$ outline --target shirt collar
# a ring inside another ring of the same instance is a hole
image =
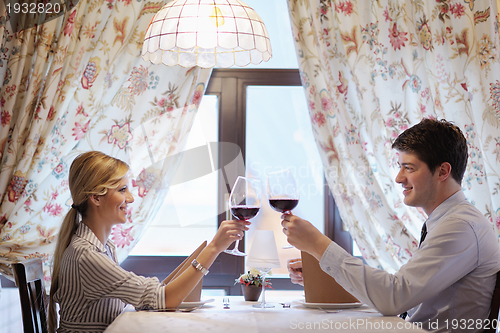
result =
[[[105,253],[107,252],[106,247],[100,241],[90,228],[84,223],[80,222],[78,227],[75,233],[75,235],[84,239],[96,247],[98,251]],[[114,248],[114,244],[108,239],[106,243],[107,246],[112,249]]]
[[[461,189],[440,204],[430,215],[426,222],[427,229],[428,233],[444,215],[451,211],[453,207],[462,202],[466,200],[466,196]]]

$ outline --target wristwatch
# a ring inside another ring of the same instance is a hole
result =
[[[191,264],[195,269],[199,271],[205,276],[209,273],[209,270],[207,269],[202,265],[195,259],[194,259]]]

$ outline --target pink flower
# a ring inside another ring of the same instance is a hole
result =
[[[58,191],[57,190],[51,194],[51,198],[54,200],[57,199],[58,195]]]
[[[323,98],[321,99],[322,105],[323,110],[328,111],[332,109],[333,102],[332,101],[330,98]]]
[[[66,24],[64,28],[64,35],[70,35],[72,32],[74,27],[76,12],[76,10],[74,10],[70,15]]]
[[[393,120],[394,119],[390,118],[386,121],[386,126],[389,127],[393,126],[392,125]]]
[[[352,14],[353,10],[353,5],[350,0],[347,0],[345,4],[343,9],[344,13],[344,14],[348,15],[348,16]]]
[[[76,114],[76,115],[81,114],[86,117],[88,117],[88,115],[85,111],[83,107],[83,102],[77,107]]]
[[[192,100],[192,103],[196,105],[198,107],[201,102],[201,100],[203,95],[201,91],[196,90],[194,93]]]
[[[389,36],[392,47],[393,45],[394,50],[398,49],[399,51],[401,48],[401,46],[405,46],[404,42],[408,40],[405,36],[408,34],[405,32],[399,32],[397,28],[397,24],[395,23],[394,22],[393,28],[389,30]]]
[[[385,20],[386,22],[388,21],[392,21],[391,17],[389,15],[388,8],[386,7],[383,13],[384,18],[385,16]]]
[[[1,125],[4,126],[8,125],[10,123],[11,117],[11,116],[9,112],[4,110],[1,114]]]
[[[75,140],[79,141],[80,140],[82,139],[87,131],[89,126],[90,120],[86,123],[86,124],[82,126],[82,124],[77,122],[75,122],[75,126],[73,129],[73,136],[75,136]]]
[[[157,104],[159,107],[163,107],[165,103],[166,99],[165,98],[161,98],[158,102]]]
[[[116,246],[124,248],[125,246],[129,246],[130,244],[134,239],[130,234],[131,231],[133,227],[132,226],[127,229],[123,230],[122,225],[115,225],[111,233],[112,235],[112,239]]]
[[[51,216],[60,216],[63,210],[61,206],[61,205],[56,203],[54,206],[50,205],[50,209],[48,209],[50,217]]]
[[[465,8],[462,4],[458,3],[454,4],[451,4],[450,6],[450,10],[453,15],[457,18],[459,18],[464,15],[465,15]]]
[[[309,109],[311,110],[315,110],[315,103],[312,101],[310,101],[309,104]]]
[[[324,114],[320,112],[316,112],[314,115],[313,119],[313,123],[317,123],[319,127],[320,126],[324,125],[326,121],[325,115]]]

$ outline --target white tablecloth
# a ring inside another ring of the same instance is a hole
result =
[[[338,313],[328,313],[322,310],[307,308],[299,302],[291,302],[291,308],[285,308],[279,303],[294,301],[285,295],[267,296],[267,302],[276,306],[272,308],[256,308],[252,306],[259,302],[245,302],[242,296],[230,296],[230,309],[223,309],[222,297],[204,297],[216,299],[193,312],[151,312],[141,311],[137,312],[129,307],[106,329],[105,333],[153,333],[176,332],[191,333],[210,332],[219,333],[223,332],[242,333],[270,332],[323,331],[381,332],[427,332],[394,316],[383,316],[366,306],[354,309],[344,309]]]

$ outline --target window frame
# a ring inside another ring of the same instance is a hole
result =
[[[219,102],[219,142],[229,142],[239,145],[245,161],[246,113],[246,86],[302,86],[299,69],[213,69],[204,95],[217,95]],[[234,281],[244,270],[244,258],[221,253],[210,269],[210,274],[204,277],[203,284],[203,289],[224,289],[227,295],[242,295],[239,285],[234,286]],[[144,276],[155,276],[162,280],[186,258],[182,256],[129,256],[122,264],[123,268]],[[324,186],[325,196],[325,235],[336,242],[350,253],[352,253],[352,239],[348,231],[344,230],[341,219],[333,198],[327,186]],[[273,283],[273,289],[299,290],[303,287],[291,283],[290,279],[282,279],[274,278]],[[223,193],[227,193],[227,184],[219,176],[218,185],[218,211],[226,211]],[[218,153],[218,161],[219,167],[225,165],[226,155],[223,150]],[[221,213],[218,217],[218,226],[227,217]],[[240,243],[240,250],[244,250],[245,238]]]

